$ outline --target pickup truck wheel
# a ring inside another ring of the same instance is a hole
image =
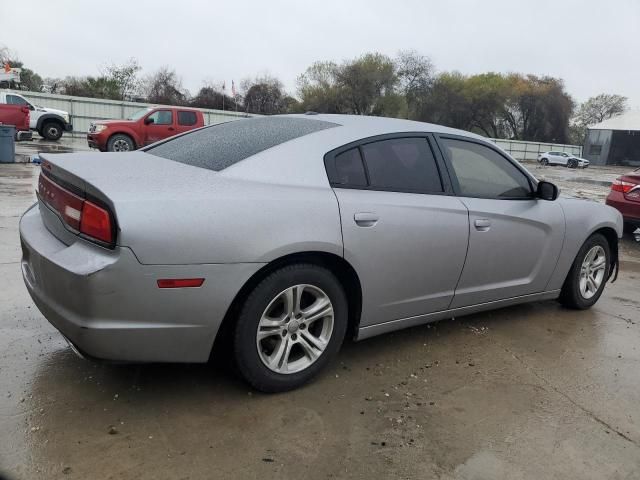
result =
[[[56,121],[49,121],[44,123],[41,130],[43,135],[45,139],[56,141],[60,139],[63,133],[63,129],[61,124]]]
[[[135,145],[132,139],[128,135],[122,134],[115,134],[108,139],[107,146],[107,151],[112,152],[119,152],[130,151],[135,150]]]

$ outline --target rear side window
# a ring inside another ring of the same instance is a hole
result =
[[[238,120],[194,130],[186,134],[176,137],[145,150],[148,153],[182,163],[216,171],[222,170],[253,155],[288,141],[322,130],[339,126],[337,123],[302,118],[280,117],[264,117]]]
[[[433,192],[444,192],[434,155],[426,138],[418,137],[409,137],[380,141],[366,144],[361,147],[370,186],[376,189],[386,190],[428,193]]]
[[[335,160],[335,179],[334,183],[344,185],[355,187],[367,187],[367,180],[359,149],[357,147],[336,155]]]
[[[197,122],[197,117],[195,112],[189,111],[178,111],[178,124],[184,126],[194,126]]]
[[[531,198],[532,188],[526,175],[507,159],[489,147],[471,142],[449,139],[441,139],[453,167],[454,172],[459,184],[461,196],[500,199],[508,199]]]

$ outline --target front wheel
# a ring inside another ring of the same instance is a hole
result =
[[[340,348],[345,335],[347,324],[347,302],[345,294],[338,280],[328,269],[310,264],[294,264],[275,271],[258,284],[248,297],[237,320],[234,338],[234,356],[240,373],[255,389],[266,392],[278,392],[297,388],[308,381],[323,369]]]
[[[132,139],[128,135],[120,134],[115,134],[110,137],[107,143],[107,151],[112,152],[123,152],[135,150],[135,145]]]
[[[567,166],[569,168],[570,168],[574,169],[578,167],[578,163],[577,160],[569,160]]]
[[[541,162],[540,162],[542,166],[547,166],[548,164],[549,163],[547,158],[545,158],[541,159]]]
[[[611,260],[610,248],[607,240],[603,235],[596,233],[587,239],[578,253],[561,290],[560,301],[566,307],[577,309],[587,309],[597,302],[601,295],[609,275]]]

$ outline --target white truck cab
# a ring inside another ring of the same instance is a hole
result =
[[[30,129],[36,131],[43,137],[49,140],[58,140],[62,135],[64,131],[72,131],[72,125],[69,113],[65,111],[34,105],[18,92],[3,90],[0,93],[0,104],[26,105],[30,110]]]

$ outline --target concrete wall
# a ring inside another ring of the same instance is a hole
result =
[[[72,118],[74,135],[84,135],[87,131],[92,120],[122,119],[126,118],[138,110],[147,107],[156,105],[143,103],[98,99],[34,92],[26,92],[20,91],[19,93],[36,105],[63,110],[69,112]],[[201,109],[204,114],[206,124],[215,124],[256,115],[232,111]]]
[[[497,139],[489,139],[507,152],[516,159],[521,161],[528,160],[537,160],[538,154],[550,151],[556,151],[565,152],[582,158],[582,147],[578,145],[555,144],[551,143],[531,142],[513,140]]]

